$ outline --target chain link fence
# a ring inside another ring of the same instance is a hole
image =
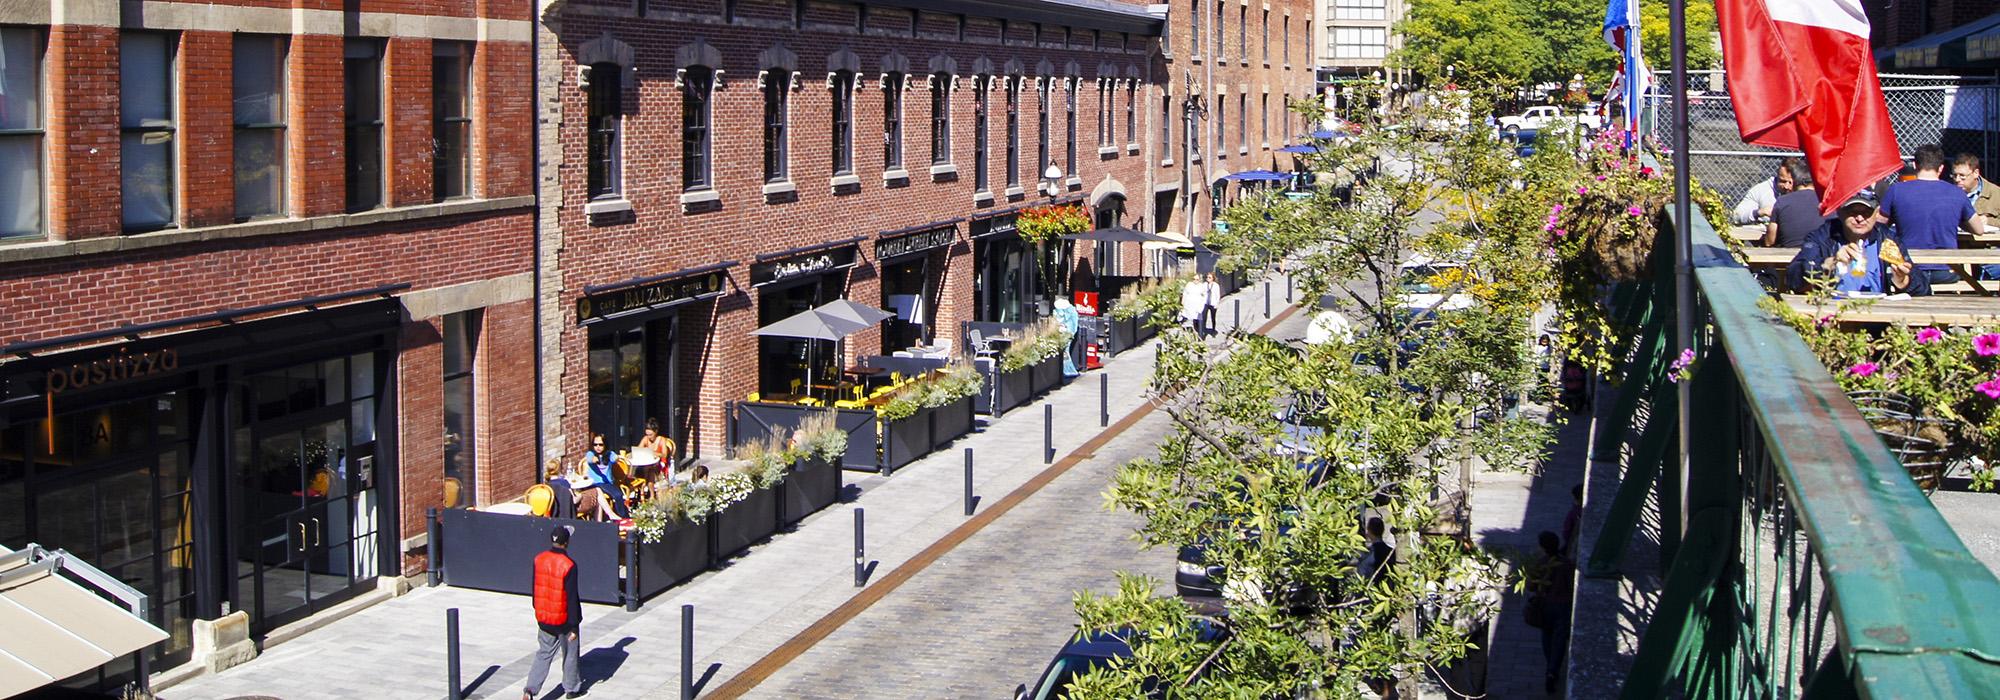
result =
[[[2000,171],[2000,86],[1987,79],[1968,79],[1957,76],[1881,75],[1880,79],[1902,155],[1907,160],[1918,146],[1938,143],[1949,157],[1962,152],[1977,154],[1984,162],[1997,164],[1984,169],[1989,172]],[[1689,152],[1692,176],[1734,204],[1750,186],[1772,176],[1779,158],[1800,153],[1745,144],[1740,138],[1732,106],[1721,71],[1694,71],[1689,73]],[[1664,95],[1648,96],[1650,133],[1662,145],[1672,143],[1672,123]]]

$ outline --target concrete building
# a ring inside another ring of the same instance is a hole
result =
[[[0,543],[64,548],[148,594],[154,621],[171,634],[152,654],[155,671],[189,660],[194,621],[234,617],[258,636],[423,566],[403,550],[421,543],[425,507],[513,500],[532,479],[534,451],[532,333],[533,207],[528,6],[516,3],[298,2],[251,0],[220,4],[136,0],[0,4]],[[116,682],[132,668],[122,659],[83,683]]]
[[[1379,78],[1394,83],[1402,81],[1395,70],[1387,67],[1387,57],[1401,47],[1401,40],[1393,26],[1403,18],[1407,5],[1405,0],[1317,0],[1318,13],[1314,22],[1314,55],[1317,69],[1317,84],[1324,104],[1331,110],[1343,109],[1341,85],[1354,80]]]

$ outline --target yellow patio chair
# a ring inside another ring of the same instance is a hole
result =
[[[860,409],[866,406],[865,401],[858,399],[854,400],[839,400],[834,403],[835,408],[840,409]]]
[[[760,402],[762,399],[761,392],[752,392],[747,395],[746,400],[750,402]]]

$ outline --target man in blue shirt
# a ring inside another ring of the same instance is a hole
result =
[[[1978,232],[1983,229],[1983,220],[1975,215],[1973,208],[1960,188],[1941,179],[1945,161],[1942,149],[1934,144],[1918,147],[1915,156],[1916,178],[1889,186],[1880,206],[1880,217],[1895,226],[1896,234],[1908,249],[1958,249],[1957,231]],[[1918,274],[1934,284],[1956,281],[1956,274],[1942,264],[1926,264],[1917,266]]]

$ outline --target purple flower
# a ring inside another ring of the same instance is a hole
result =
[[[1986,333],[1975,337],[1975,352],[1981,356],[1989,356],[2000,354],[2000,334]]]
[[[1643,210],[1637,206],[1628,207],[1628,214],[1636,217],[1643,216],[1644,214]]]
[[[1918,331],[1915,335],[1915,339],[1918,344],[1927,344],[1939,341],[1943,338],[1943,333],[1940,329],[1933,327],[1927,327]]]
[[[1552,232],[1558,236],[1567,236],[1567,231],[1563,228],[1557,228]]]
[[[1587,195],[1589,191],[1588,186],[1579,186],[1576,192],[1580,195]],[[1600,181],[1603,176],[1599,176]]]
[[[1602,182],[1606,180],[1608,176],[1601,174],[1595,176],[1596,181]]]
[[[1562,204],[1559,203],[1552,206],[1551,213],[1551,217],[1563,211],[1564,207]]]
[[[1834,316],[1831,314],[1820,316],[1815,322],[1815,326],[1818,328],[1823,328],[1831,324],[1834,320]]]
[[[1861,362],[1852,366],[1847,370],[1849,374],[1859,377],[1865,377],[1870,376],[1877,372],[1880,367],[1877,363],[1869,362]]]
[[[1979,384],[1974,387],[1976,390],[1992,399],[2000,400],[2000,378],[1996,378]]]

